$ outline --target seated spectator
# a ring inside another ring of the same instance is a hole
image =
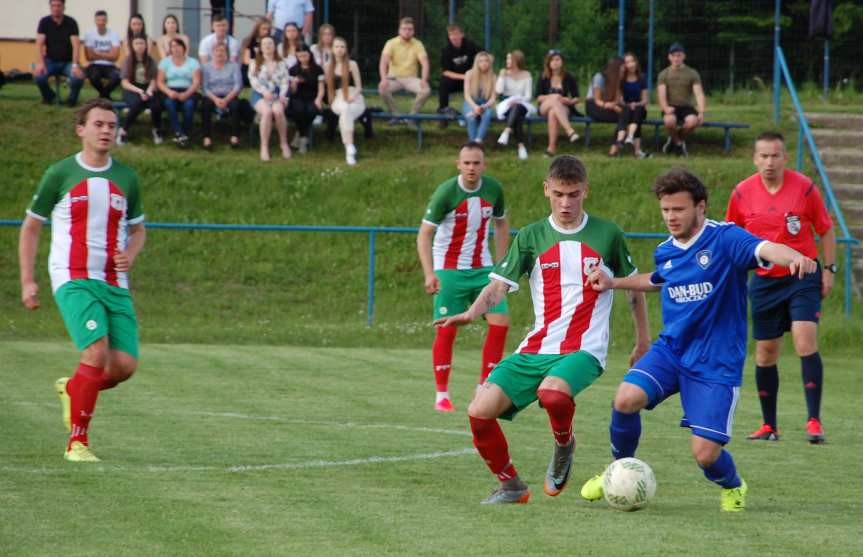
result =
[[[242,70],[244,86],[250,86],[248,79],[248,68],[252,60],[254,60],[258,53],[260,41],[263,38],[271,35],[271,25],[268,19],[262,18],[257,20],[251,32],[244,40],[242,44]]]
[[[212,149],[212,120],[213,112],[217,111],[228,114],[231,120],[230,145],[234,148],[239,147],[239,138],[241,113],[239,95],[242,90],[242,82],[240,64],[228,60],[228,46],[223,43],[217,43],[212,50],[212,61],[202,66],[202,83],[203,97],[201,103],[203,135],[203,147],[207,150]]]
[[[127,32],[121,50],[122,54],[124,58],[131,55],[132,51],[132,40],[139,36],[148,37],[145,22],[141,14],[134,14],[130,16],[127,28]],[[161,60],[156,42],[148,38],[148,54],[152,57],[159,57]]]
[[[335,28],[331,25],[325,23],[319,27],[318,34],[318,42],[311,47],[311,51],[317,64],[323,68],[332,61],[332,48],[335,35]]]
[[[548,120],[548,146],[546,150],[546,155],[553,156],[556,152],[559,129],[563,128],[570,142],[576,142],[579,137],[570,123],[570,116],[579,114],[576,108],[579,99],[579,91],[575,77],[565,70],[563,57],[559,50],[550,50],[545,59],[542,76],[538,83],[536,100],[539,107],[539,114]]]
[[[202,79],[199,61],[187,56],[185,43],[180,38],[176,38],[171,41],[171,56],[163,59],[159,62],[157,77],[157,85],[164,97],[164,105],[167,111],[175,136],[175,141],[182,147],[188,146],[190,129],[193,121],[198,95],[197,95]],[[182,126],[179,119],[178,108],[183,112]]]
[[[163,18],[162,32],[162,36],[157,39],[157,44],[160,60],[171,56],[170,47],[171,40],[178,39],[184,43],[187,53],[190,47],[190,39],[188,35],[182,34],[177,17],[172,14],[168,14]]]
[[[480,143],[484,140],[494,114],[494,105],[497,99],[497,94],[495,90],[496,80],[493,68],[493,58],[491,54],[481,50],[474,57],[473,67],[464,74],[463,89],[464,98],[463,113],[466,120],[468,131],[468,140]]]
[[[400,22],[399,33],[397,37],[388,40],[383,49],[379,65],[380,82],[378,90],[389,112],[393,114],[398,112],[393,98],[393,94],[403,89],[415,94],[415,99],[410,110],[411,115],[418,113],[430,95],[429,76],[430,67],[428,57],[424,45],[414,37],[414,22],[413,18],[405,17]],[[399,123],[399,119],[393,118],[389,124]],[[415,128],[415,123],[408,121],[410,127]],[[417,77],[417,72],[421,67],[421,77]]]
[[[119,60],[121,41],[119,35],[107,28],[107,12],[99,9],[95,14],[95,28],[91,28],[85,33],[83,41],[85,48],[85,54],[89,63],[86,69],[85,73],[92,86],[96,89],[100,98],[110,99],[113,91],[120,83],[120,72],[115,63]]]
[[[56,95],[51,89],[48,82],[50,77],[64,75],[68,78],[69,94],[67,104],[72,107],[76,104],[85,76],[78,63],[80,46],[79,31],[76,21],[65,14],[65,0],[51,0],[49,4],[51,14],[40,19],[37,30],[36,44],[37,48],[37,63],[34,70],[35,81],[40,91],[43,104],[53,104]]]
[[[289,88],[289,76],[287,68],[279,55],[273,37],[265,37],[260,40],[259,53],[249,66],[249,79],[253,90],[251,98],[251,103],[255,110],[260,116],[259,132],[260,136],[260,159],[265,162],[270,160],[269,141],[274,122],[277,129],[283,158],[287,159],[291,158],[291,150],[287,138],[287,123],[285,113]]]
[[[511,134],[515,134],[518,157],[522,161],[528,158],[523,130],[524,119],[529,115],[536,115],[537,109],[531,102],[533,86],[531,74],[525,68],[526,64],[524,54],[519,50],[514,50],[506,55],[506,67],[500,70],[496,84],[496,92],[504,98],[497,106],[496,111],[498,118],[506,121],[506,127],[497,140],[500,145],[507,145]]]
[[[296,24],[292,23],[288,23],[283,30],[283,39],[282,43],[278,44],[278,53],[289,70],[291,68],[297,64],[297,58],[296,54],[302,42],[300,35],[300,31]]]
[[[289,23],[293,23],[298,29],[302,28],[302,33],[306,38],[306,43],[311,43],[310,39],[314,20],[314,13],[315,9],[312,0],[268,0],[266,9],[267,13],[266,17],[273,23],[274,34],[274,38],[277,45],[282,42],[284,27]]]
[[[664,124],[669,135],[662,151],[667,154],[675,153],[684,157],[688,155],[684,138],[697,127],[703,124],[706,101],[699,74],[697,71],[684,64],[686,56],[684,48],[680,43],[673,43],[669,50],[668,58],[671,65],[659,73],[657,91],[658,102],[663,113]],[[696,97],[697,109],[692,106],[692,95]]]
[[[212,58],[212,50],[217,43],[224,43],[228,46],[229,54],[229,61],[234,62],[239,62],[240,46],[239,41],[228,33],[229,27],[229,23],[224,15],[218,14],[212,18],[212,33],[203,38],[199,44],[198,57],[200,64],[207,64]]]
[[[646,109],[649,99],[647,84],[641,70],[639,62],[635,54],[629,52],[624,55],[624,77],[621,84],[623,100],[623,106],[618,125],[616,142],[619,150],[628,144],[633,145],[634,155],[638,158],[647,158],[651,155],[641,150],[642,124],[646,117]]]
[[[480,50],[476,44],[466,38],[460,26],[456,24],[449,24],[447,28],[448,43],[441,51],[441,68],[442,74],[439,87],[439,106],[438,113],[454,116],[454,112],[449,106],[449,98],[452,93],[460,92],[464,90],[465,73],[473,67],[474,58]]]
[[[157,73],[157,64],[148,53],[149,42],[146,36],[140,34],[131,40],[132,53],[124,59],[122,75],[123,101],[128,106],[128,111],[124,120],[118,131],[116,141],[119,146],[125,144],[128,132],[140,113],[149,108],[152,125],[152,135],[154,144],[161,144],[163,140],[160,131],[162,106],[157,91],[156,77]]]
[[[297,64],[289,70],[290,79],[290,86],[289,115],[296,124],[299,136],[299,152],[304,155],[308,150],[309,138],[309,129],[317,116],[322,112],[325,89],[323,79],[323,70],[316,63],[309,47],[302,43],[297,50]]]
[[[597,122],[618,123],[622,112],[622,105],[621,84],[623,68],[623,58],[613,57],[608,60],[603,71],[595,74],[592,79],[586,102],[586,110],[589,117]],[[618,146],[614,144],[610,147],[609,156],[616,156],[619,152]]]
[[[364,99],[362,95],[362,81],[357,63],[349,58],[347,41],[340,37],[335,37],[333,45],[333,62],[326,67],[326,80],[329,103],[334,113],[339,116],[339,127],[345,150],[347,164],[352,166],[356,164],[357,149],[354,143],[354,122],[364,114],[366,110]]]

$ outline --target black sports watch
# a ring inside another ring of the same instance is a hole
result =
[[[826,265],[825,264],[823,268],[828,271],[834,274],[838,272],[839,268],[838,268],[837,264],[833,263],[833,264]]]

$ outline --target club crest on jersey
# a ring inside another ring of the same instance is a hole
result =
[[[123,211],[125,208],[125,198],[121,195],[112,193],[110,196],[110,206],[114,209],[118,211]]]
[[[483,219],[487,219],[491,217],[492,216],[493,208],[491,207],[482,207],[481,214]]]
[[[789,233],[793,235],[798,235],[801,230],[801,226],[800,217],[793,214],[789,213],[785,215],[786,227]]]
[[[696,262],[702,269],[706,269],[710,264],[712,259],[712,254],[710,250],[703,250],[696,253]]]
[[[595,257],[585,257],[583,260],[583,275],[590,275],[598,266],[600,262],[600,259]]]

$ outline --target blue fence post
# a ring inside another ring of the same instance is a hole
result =
[[[798,172],[802,171],[804,152],[804,134],[803,127],[798,121],[798,133],[797,148],[796,165],[796,169]]]
[[[844,286],[845,290],[844,297],[845,314],[849,317],[851,316],[852,308],[852,297],[853,281],[852,272],[853,260],[852,247],[850,243],[846,243],[845,248],[844,277]]]
[[[456,0],[449,0],[449,4],[448,23],[450,24],[454,24],[456,19]]]
[[[781,15],[781,0],[775,0],[774,31],[774,65],[773,69],[774,117],[774,121],[775,125],[779,125],[780,121],[780,110],[781,95],[780,70],[778,56],[780,45]]]
[[[824,48],[824,57],[823,80],[823,94],[824,100],[827,100],[829,95],[829,82],[830,60],[830,39],[825,39]]]
[[[625,0],[619,0],[619,10],[618,33],[618,55],[623,58],[624,52],[624,34],[625,12]]]
[[[329,23],[330,19],[330,4],[329,0],[324,0],[323,18],[323,22],[325,23]]]
[[[369,231],[369,253],[368,276],[367,309],[367,328],[372,326],[375,299],[376,249],[376,231]]]
[[[649,7],[649,25],[648,34],[647,57],[647,84],[649,99],[649,103],[653,98],[653,76],[655,29],[655,0],[650,0]]]
[[[233,0],[226,0],[225,5],[225,16],[229,24],[229,32],[233,33],[234,24],[233,9]]]

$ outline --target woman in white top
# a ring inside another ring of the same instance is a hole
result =
[[[346,154],[346,161],[348,165],[355,165],[357,152],[354,142],[354,121],[363,115],[366,109],[362,92],[362,82],[357,63],[350,59],[346,40],[340,37],[335,37],[333,44],[333,57],[332,62],[326,66],[326,78],[328,98],[332,111],[339,116],[339,126]]]
[[[318,34],[318,43],[312,45],[311,50],[316,62],[320,67],[325,68],[331,62],[333,42],[335,37],[335,28],[329,24],[324,24],[319,27]]]
[[[493,114],[493,107],[497,98],[495,87],[495,75],[492,68],[493,58],[490,53],[483,51],[476,54],[472,68],[465,73],[464,84],[464,96],[463,113],[466,119],[468,131],[468,140],[482,143],[488,130]]]
[[[171,57],[170,46],[171,41],[175,38],[180,39],[186,47],[187,52],[191,41],[188,36],[181,33],[178,19],[172,14],[167,14],[163,20],[163,35],[156,40],[160,58]]]
[[[296,53],[299,46],[302,42],[299,28],[295,23],[291,22],[285,25],[283,35],[283,41],[279,46],[279,54],[288,69],[296,65],[297,61]]]
[[[289,88],[289,77],[287,68],[277,51],[274,39],[270,37],[265,37],[260,40],[260,46],[257,56],[250,63],[248,76],[253,92],[251,98],[251,103],[260,117],[259,131],[260,135],[260,159],[265,162],[270,160],[269,143],[274,121],[278,132],[283,159],[291,158],[291,150],[287,140],[287,123],[285,113]]]
[[[533,87],[532,76],[525,68],[526,64],[524,54],[519,50],[514,50],[506,55],[506,67],[500,71],[496,85],[496,93],[505,99],[499,103],[496,108],[498,119],[506,119],[506,127],[498,139],[498,144],[507,145],[511,134],[514,132],[518,147],[518,156],[519,160],[525,160],[528,156],[524,140],[523,125],[525,117],[535,115],[537,111],[535,106],[531,102]]]

